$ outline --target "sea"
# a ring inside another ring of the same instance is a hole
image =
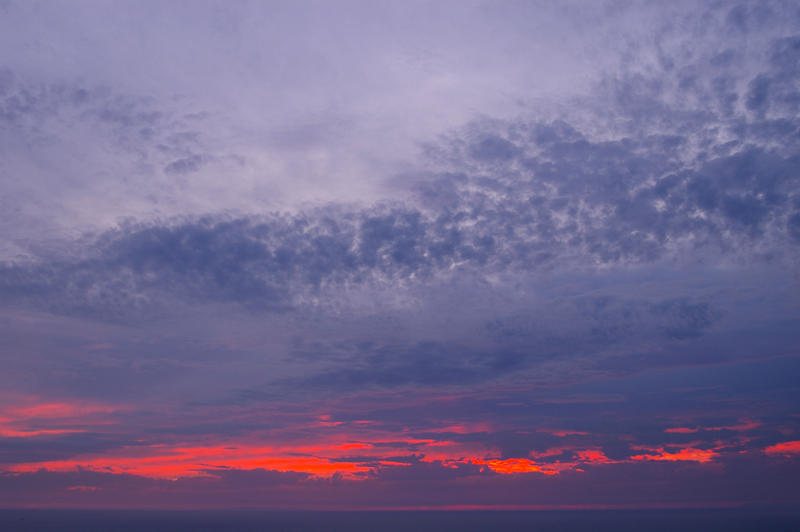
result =
[[[699,532],[718,531],[800,532],[800,509],[762,510],[745,509],[639,510],[454,511],[264,511],[242,510],[209,511],[77,510],[0,509],[0,532],[48,531],[69,532],[196,532],[201,531],[272,532],[341,531],[353,532],[436,531],[489,531],[584,532]]]
[[[480,511],[267,511],[241,510],[207,511],[79,510],[0,509],[0,532],[48,531],[69,532],[202,532],[248,532],[263,531],[274,532],[340,531],[355,532],[434,531],[438,532],[457,531],[611,532],[700,532],[717,531],[800,532],[800,509],[777,509],[612,510]]]

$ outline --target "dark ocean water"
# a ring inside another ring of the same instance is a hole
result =
[[[105,531],[125,532],[252,531],[298,532],[309,531],[387,532],[402,531],[458,531],[617,532],[688,532],[725,531],[800,532],[800,511],[780,510],[633,510],[575,511],[427,511],[343,512],[223,511],[109,511],[87,510],[0,510],[0,528],[1,532],[32,531],[88,532]]]

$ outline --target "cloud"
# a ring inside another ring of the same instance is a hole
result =
[[[111,507],[187,508],[264,507],[265,498],[270,501],[269,508],[300,508],[295,492],[303,491],[303,508],[327,509],[360,508],[444,507],[450,505],[475,505],[487,507],[521,506],[543,508],[575,505],[581,507],[603,506],[644,507],[655,505],[682,505],[703,506],[751,501],[765,502],[790,501],[793,489],[784,473],[797,468],[795,463],[770,464],[768,460],[745,456],[731,461],[727,467],[708,474],[708,464],[687,462],[652,461],[612,465],[588,466],[584,472],[569,472],[558,475],[526,474],[480,474],[475,466],[467,477],[459,477],[457,471],[440,464],[414,464],[417,476],[408,475],[409,467],[386,468],[386,476],[366,481],[329,480],[314,481],[300,474],[259,470],[245,471],[235,470],[215,472],[219,478],[190,478],[173,481],[85,471],[55,473],[42,471],[14,476],[0,474],[0,491],[9,504],[21,501],[58,507],[81,507],[103,505]],[[95,490],[70,490],[74,485],[99,488]],[[686,485],[696,486],[687,499]],[[592,522],[596,524],[597,516],[591,513]]]
[[[790,260],[797,252],[798,159],[796,105],[798,37],[771,35],[763,45],[769,61],[753,66],[747,51],[733,43],[682,56],[671,46],[663,45],[664,58],[649,71],[642,71],[639,57],[615,76],[605,76],[594,97],[584,97],[556,118],[528,117],[477,120],[427,145],[420,172],[399,178],[395,188],[414,194],[407,201],[362,205],[331,204],[282,215],[247,214],[170,217],[125,223],[71,245],[78,252],[58,258],[27,249],[27,261],[6,261],[0,272],[0,289],[11,299],[56,312],[112,316],[127,312],[151,312],[167,299],[240,303],[252,309],[285,311],[329,286],[416,282],[460,276],[464,270],[487,277],[508,273],[531,275],[556,269],[615,268],[680,260]],[[95,122],[110,129],[117,149],[143,155],[141,174],[162,168],[164,176],[185,179],[226,154],[210,148],[193,115],[162,110],[147,99],[120,96],[106,89],[82,86],[25,84],[7,69],[2,75],[3,118],[29,145],[45,124]],[[731,10],[726,22],[743,29],[778,16],[772,8],[761,13],[742,5]],[[692,332],[673,329],[678,337]]]
[[[164,167],[164,171],[167,173],[182,174],[195,172],[200,168],[203,163],[203,157],[196,154],[194,154],[187,157],[177,159],[171,162]]]
[[[286,308],[306,291],[342,283],[387,282],[458,275],[460,269],[477,270],[487,274],[583,267],[586,263],[606,266],[662,261],[685,253],[791,255],[794,248],[783,249],[782,243],[795,241],[793,203],[797,194],[796,157],[783,157],[764,148],[749,148],[737,153],[707,160],[692,168],[683,168],[660,140],[600,142],[572,141],[558,134],[555,126],[543,126],[553,136],[542,155],[524,159],[518,169],[503,168],[491,176],[483,174],[455,179],[449,173],[422,186],[423,199],[440,208],[420,210],[409,206],[388,206],[353,210],[335,207],[298,215],[177,220],[165,223],[129,224],[101,235],[80,258],[47,259],[25,264],[5,263],[2,271],[3,291],[8,297],[48,301],[53,310],[104,313],[114,309],[140,308],[166,294],[200,300],[241,302],[254,308]]]
[[[29,437],[0,437],[0,461],[5,469],[12,464],[31,462],[45,462],[66,460],[80,454],[89,453],[97,453],[119,448],[126,443],[127,439],[111,434],[82,432],[76,433],[44,435]]]
[[[526,355],[521,352],[502,348],[485,352],[476,351],[462,346],[429,343],[405,346],[367,346],[352,355],[349,361],[338,368],[284,383],[289,386],[301,385],[300,388],[349,390],[376,387],[391,388],[410,385],[432,386],[453,385],[463,386],[475,382],[494,378],[519,369],[525,364]]]
[[[784,455],[789,456],[800,453],[800,441],[789,441],[771,445],[764,449],[765,454]]]

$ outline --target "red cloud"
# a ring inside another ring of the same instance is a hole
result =
[[[712,461],[714,457],[718,456],[717,452],[713,450],[705,450],[693,448],[689,448],[681,449],[675,452],[669,452],[661,448],[651,449],[657,454],[646,454],[631,456],[630,459],[634,461],[690,461],[703,463]]]
[[[783,454],[787,455],[794,454],[800,454],[800,441],[789,441],[770,446],[764,449],[764,452],[768,454]]]

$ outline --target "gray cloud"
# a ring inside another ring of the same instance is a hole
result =
[[[784,156],[762,147],[748,147],[737,153],[706,159],[692,166],[680,165],[676,152],[680,139],[663,137],[591,143],[566,123],[514,126],[519,152],[536,150],[540,153],[503,162],[502,167],[477,167],[472,174],[443,174],[420,185],[420,196],[429,207],[390,206],[360,209],[332,208],[285,216],[175,220],[164,224],[130,224],[101,235],[78,258],[46,259],[31,263],[5,263],[2,272],[2,289],[9,299],[19,299],[60,312],[112,312],[147,307],[167,295],[189,300],[241,302],[254,308],[277,309],[290,307],[301,293],[343,283],[388,282],[456,275],[465,268],[485,273],[547,271],[555,267],[577,269],[586,264],[617,265],[673,259],[687,253],[767,256],[794,255],[795,230],[795,204],[798,200],[797,156]]]

